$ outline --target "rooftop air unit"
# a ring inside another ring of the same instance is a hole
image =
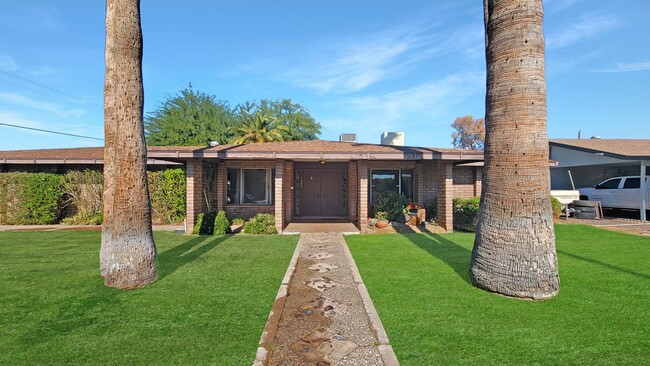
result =
[[[381,145],[404,146],[404,132],[384,132],[381,136],[381,142],[380,140]]]
[[[342,142],[351,142],[356,143],[357,141],[357,135],[353,133],[341,133],[339,137],[339,141]]]

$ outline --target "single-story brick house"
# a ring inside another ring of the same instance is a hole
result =
[[[179,166],[185,166],[187,183],[187,228],[192,228],[198,213],[210,210],[224,210],[229,217],[251,217],[260,212],[274,214],[279,233],[293,220],[313,221],[346,220],[360,228],[367,224],[368,217],[372,214],[372,196],[378,193],[390,190],[405,194],[410,200],[426,205],[438,200],[438,223],[449,232],[453,230],[453,198],[480,196],[483,154],[479,151],[400,146],[337,141],[312,140],[242,145],[227,145],[208,147],[148,146],[148,163],[151,169]],[[39,171],[60,172],[82,168],[101,169],[103,162],[103,147],[94,148],[0,151],[0,172],[15,171]]]

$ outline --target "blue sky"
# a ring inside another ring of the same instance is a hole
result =
[[[382,131],[404,131],[407,145],[451,147],[452,120],[463,115],[484,116],[485,72],[482,0],[433,1],[336,1],[199,1],[143,0],[141,5],[144,42],[145,113],[154,110],[167,96],[175,94],[191,82],[194,88],[236,105],[245,101],[288,98],[305,106],[323,126],[322,139],[337,140],[340,133],[357,133],[361,142],[378,143]],[[545,0],[545,22],[549,136],[553,138],[574,138],[581,129],[583,138],[597,135],[607,138],[650,138],[650,3],[646,0]],[[104,19],[105,2],[97,0],[28,1],[5,3],[0,14],[0,122],[103,138]],[[0,126],[0,150],[63,147],[100,146],[102,142]]]

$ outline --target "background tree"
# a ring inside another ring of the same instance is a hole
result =
[[[471,116],[457,117],[451,125],[455,130],[452,134],[453,143],[454,147],[461,149],[478,150],[484,150],[485,132],[485,122],[484,118],[475,119]]]
[[[485,165],[477,231],[471,260],[470,275],[474,285],[489,291],[520,298],[547,299],[555,296],[560,291],[550,195],[550,174],[548,164],[548,144],[546,132],[546,91],[544,57],[543,14],[542,0],[484,0],[487,75]]]
[[[258,112],[276,119],[278,124],[288,127],[282,130],[283,141],[309,140],[317,139],[321,131],[321,126],[309,113],[306,108],[298,103],[294,103],[289,99],[283,99],[274,101],[262,100],[258,103],[246,103],[239,106],[240,113],[244,111],[250,114]],[[240,115],[245,119],[248,118],[243,114]]]
[[[235,136],[231,142],[233,144],[241,144],[258,143],[284,141],[283,135],[287,132],[288,127],[279,123],[276,117],[267,114],[259,111],[252,113],[242,110],[242,114],[244,119],[241,125],[231,127],[230,130]]]
[[[104,216],[100,257],[100,272],[106,285],[123,289],[138,288],[156,280],[157,276],[155,261],[157,255],[152,233],[151,212],[146,173],[146,148],[143,123],[142,42],[139,0],[106,0],[106,42],[105,55],[106,67],[104,91],[104,118],[105,128],[103,208]]]
[[[145,128],[148,145],[166,146],[170,145],[183,146],[207,146],[211,140],[224,144],[232,138],[227,132],[229,127],[235,125],[235,117],[233,111],[225,101],[217,100],[215,96],[200,92],[193,89],[191,83],[174,96],[169,97],[155,110],[147,114],[145,121]]]

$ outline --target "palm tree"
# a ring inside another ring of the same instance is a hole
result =
[[[544,59],[543,14],[542,0],[484,0],[487,74],[485,164],[478,227],[472,255],[470,273],[473,284],[479,288],[517,298],[546,299],[553,297],[560,291],[550,197],[549,157],[546,130],[546,92]]]
[[[138,288],[157,279],[155,260],[157,255],[152,233],[150,203],[146,175],[146,149],[143,124],[142,40],[139,0],[107,0],[106,11],[106,47],[105,52],[106,68],[104,92],[104,116],[105,128],[103,213],[104,217],[100,255],[100,273],[107,286],[128,289]]]
[[[269,115],[268,113],[256,112],[252,114],[245,110],[242,110],[244,119],[240,126],[234,126],[229,129],[232,134],[236,136],[231,141],[232,144],[237,144],[260,143],[278,141],[284,141],[284,133],[289,131],[288,127],[279,123],[277,118]]]

